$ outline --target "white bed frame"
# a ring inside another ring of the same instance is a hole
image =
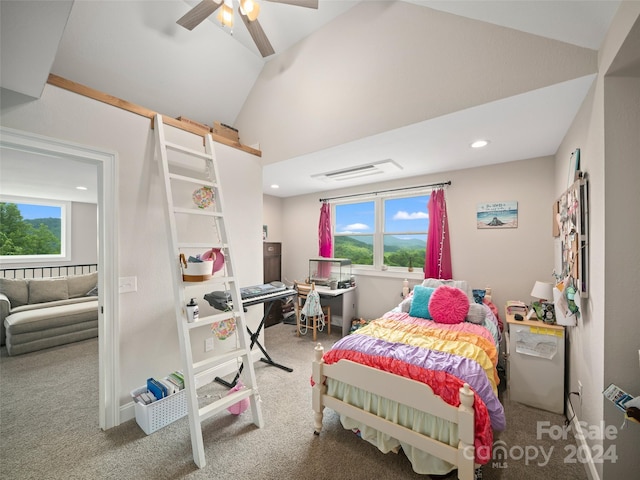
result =
[[[314,384],[312,394],[315,434],[319,435],[322,428],[323,410],[327,407],[371,427],[457,466],[459,480],[471,480],[475,479],[474,418],[473,402],[475,396],[467,383],[460,390],[460,407],[453,407],[437,396],[429,386],[417,381],[383,371],[347,360],[341,360],[332,365],[324,364],[322,358],[324,350],[319,342],[315,348],[315,356],[312,366],[312,376]],[[363,410],[326,394],[325,378],[331,378],[362,389],[388,399],[458,424],[459,442],[457,448],[441,442]]]

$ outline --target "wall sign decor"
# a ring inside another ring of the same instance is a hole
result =
[[[477,205],[477,229],[483,229],[512,228],[517,228],[518,224],[518,205],[517,201],[507,201],[501,202],[481,203]]]

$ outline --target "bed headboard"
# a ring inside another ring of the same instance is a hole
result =
[[[78,275],[92,273],[97,271],[98,264],[80,264],[76,265],[45,266],[29,267],[17,267],[0,269],[0,278],[46,278],[73,275]]]

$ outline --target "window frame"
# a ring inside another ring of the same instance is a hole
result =
[[[422,190],[400,193],[382,195],[381,194],[341,200],[331,201],[332,213],[332,219],[337,219],[337,207],[344,205],[373,202],[374,210],[374,232],[361,235],[369,235],[373,237],[373,265],[353,264],[355,268],[365,271],[380,272],[384,271],[393,272],[407,272],[407,267],[397,266],[387,266],[383,270],[384,254],[384,237],[387,233],[384,231],[385,223],[385,201],[392,199],[408,198],[424,196],[430,196],[434,189]],[[336,229],[335,222],[332,222],[332,242],[335,247]],[[337,236],[353,236],[353,234],[337,234]],[[421,232],[410,232],[415,235],[421,234]],[[424,234],[428,237],[428,227]],[[425,212],[428,206],[425,203]]]
[[[0,260],[3,264],[26,263],[42,263],[54,261],[71,261],[71,232],[72,202],[68,201],[30,197],[24,197],[0,194],[0,203],[28,204],[60,208],[61,215],[60,222],[60,239],[61,245],[60,254],[26,255],[0,255]]]

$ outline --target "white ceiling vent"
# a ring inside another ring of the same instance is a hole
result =
[[[310,177],[322,180],[326,182],[342,181],[356,179],[369,176],[400,171],[403,168],[389,158],[381,161],[334,171],[311,175],[313,176]]]

